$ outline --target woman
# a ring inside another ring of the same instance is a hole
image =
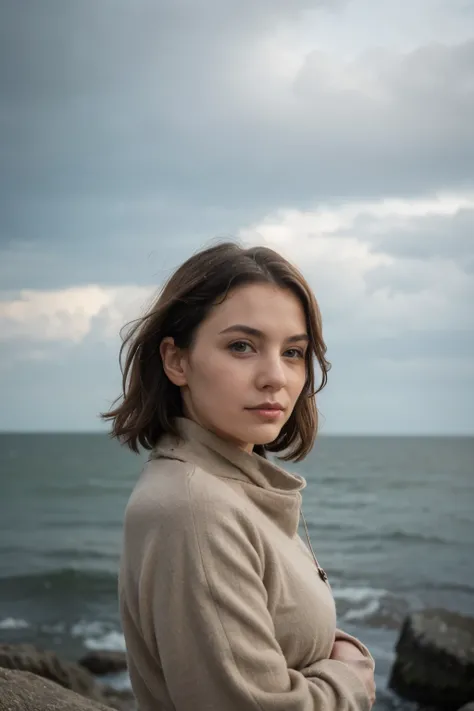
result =
[[[317,393],[326,383],[328,370],[319,309],[310,288],[298,270],[274,251],[261,247],[245,249],[228,242],[195,254],[175,272],[148,313],[134,327],[121,348],[128,347],[120,405],[103,416],[113,421],[112,434],[136,452],[140,446],[152,451],[126,508],[119,587],[120,607],[132,685],[141,711],[369,711],[375,696],[373,659],[367,649],[356,639],[336,629],[335,605],[326,575],[297,534],[304,480],[271,463],[266,453],[283,453],[282,459],[299,461],[311,451],[317,428],[314,361],[318,362],[322,377]]]

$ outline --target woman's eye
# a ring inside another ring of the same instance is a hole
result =
[[[242,341],[238,341],[231,344],[230,344],[229,348],[233,351],[239,353],[244,353],[249,351],[245,350],[252,347],[246,342]]]
[[[233,352],[243,354],[251,352],[253,348],[251,344],[245,341],[236,341],[229,345],[229,349]],[[284,356],[293,359],[297,359],[304,358],[304,353],[301,349],[297,348],[294,348],[286,350]]]

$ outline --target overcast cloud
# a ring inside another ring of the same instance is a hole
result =
[[[248,244],[264,243],[284,252],[304,270],[321,304],[332,370],[321,404],[325,432],[470,433],[474,431],[474,4],[465,0],[243,0],[164,1],[92,0],[0,0],[0,429],[97,429],[97,415],[118,393],[118,332],[127,319],[137,316],[175,265],[215,237],[235,237]]]

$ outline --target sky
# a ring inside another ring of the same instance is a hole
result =
[[[320,397],[321,431],[328,434],[474,434],[474,2],[467,0],[163,0],[0,0],[0,431],[91,431],[105,429],[98,416],[120,393],[119,347],[121,327],[140,314],[173,269],[194,252],[220,239],[269,245],[298,265],[313,288],[321,308],[331,370],[328,385]]]

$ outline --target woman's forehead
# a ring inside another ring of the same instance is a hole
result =
[[[239,324],[258,330],[265,334],[269,332],[280,332],[290,330],[292,334],[306,332],[306,320],[303,306],[297,297],[289,290],[269,285],[256,284],[238,288],[228,294],[225,300],[215,306],[206,320],[210,328],[220,331]]]

